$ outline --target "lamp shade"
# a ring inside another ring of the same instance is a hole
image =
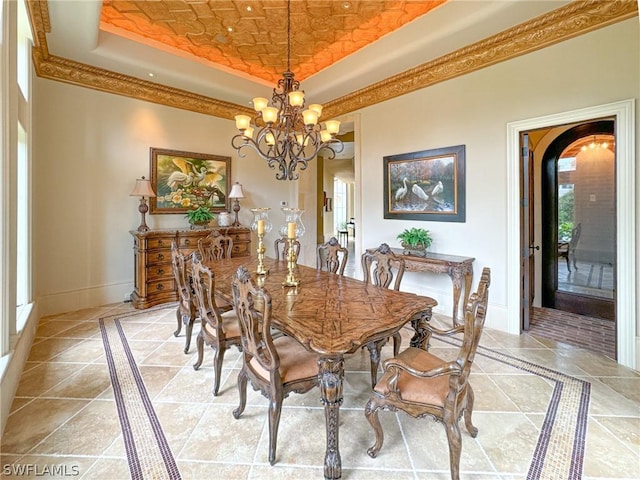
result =
[[[140,179],[136,179],[136,183],[134,188],[130,195],[130,196],[149,197],[157,197],[153,190],[151,185],[151,181],[142,176]]]
[[[237,182],[232,186],[229,196],[229,198],[244,198],[244,193],[242,189],[242,185]]]

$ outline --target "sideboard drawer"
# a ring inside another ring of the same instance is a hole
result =
[[[134,241],[134,290],[131,296],[134,307],[140,309],[148,308],[159,304],[176,301],[178,296],[174,279],[171,260],[171,248],[172,242],[176,242],[181,254],[188,258],[198,247],[198,241],[215,231],[231,236],[233,240],[232,256],[250,256],[251,232],[248,227],[218,227],[195,230],[150,230],[145,232],[131,231]]]

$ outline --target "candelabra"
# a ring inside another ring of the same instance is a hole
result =
[[[282,286],[292,286],[297,287],[300,282],[296,279],[295,274],[295,269],[297,262],[297,256],[295,252],[294,243],[296,239],[294,238],[288,238],[288,243],[287,266],[288,271]]]
[[[270,208],[255,208],[251,209],[254,215],[254,219],[251,225],[251,229],[257,233],[258,240],[257,253],[258,264],[255,272],[259,275],[265,275],[269,273],[269,271],[264,264],[264,255],[266,250],[264,244],[264,239],[265,233],[267,233],[271,230],[272,226],[271,222],[269,221],[268,214]]]

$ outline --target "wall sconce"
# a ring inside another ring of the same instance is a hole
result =
[[[229,198],[234,200],[233,210],[235,215],[234,221],[231,226],[237,227],[241,225],[238,219],[238,213],[240,210],[239,199],[244,198],[244,193],[242,187],[242,185],[237,182],[233,185],[229,194]]]
[[[157,197],[151,186],[151,181],[142,176],[142,179],[136,179],[136,183],[134,189],[130,194],[130,196],[136,196],[140,197],[140,202],[138,210],[141,214],[141,223],[137,230],[140,232],[147,232],[149,229],[145,221],[145,215],[149,209],[146,198]]]

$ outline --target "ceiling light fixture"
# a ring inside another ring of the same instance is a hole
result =
[[[236,125],[240,132],[232,138],[232,145],[241,157],[245,156],[243,149],[250,146],[273,170],[277,164],[279,170],[275,177],[279,180],[296,180],[300,177],[296,170],[299,164],[301,170],[305,170],[311,160],[317,156],[320,150],[325,149],[329,160],[335,158],[335,154],[343,151],[343,142],[335,136],[339,133],[340,122],[336,120],[327,120],[323,130],[318,122],[323,106],[314,103],[305,109],[304,91],[300,90],[300,83],[295,79],[290,67],[291,39],[291,0],[287,4],[287,69],[273,90],[272,107],[266,98],[258,97],[253,99],[253,106],[256,114],[253,120],[247,115],[235,115]]]

